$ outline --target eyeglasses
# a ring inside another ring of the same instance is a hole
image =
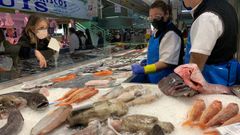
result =
[[[157,16],[151,16],[146,19],[151,22],[154,20],[160,20],[164,17],[160,15],[155,15]]]

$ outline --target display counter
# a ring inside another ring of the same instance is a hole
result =
[[[146,115],[153,116],[157,117],[160,121],[165,121],[170,122],[174,125],[175,129],[170,135],[202,135],[202,130],[198,129],[200,128],[183,127],[182,124],[187,118],[187,113],[196,99],[203,99],[208,106],[212,101],[217,100],[221,101],[224,107],[231,102],[236,103],[240,106],[239,98],[229,95],[199,95],[189,98],[176,98],[167,96],[162,93],[159,89],[157,85],[147,84],[141,84],[145,88],[151,91],[160,94],[159,99],[150,103],[142,105],[137,105],[129,108],[127,115],[136,114],[141,114]],[[79,70],[83,67],[87,67],[91,65],[95,65],[102,62],[105,63],[110,62],[116,57],[120,57],[120,54],[108,58],[102,59],[96,59],[83,63],[76,64],[73,66],[66,67],[39,75],[36,75],[22,79],[16,80],[10,84],[14,86],[6,85],[1,84],[0,93],[1,94],[18,91],[23,91],[22,88],[24,83],[33,83],[31,84],[42,82],[48,80],[71,73],[83,74],[87,75],[91,73],[83,73],[83,70]],[[20,109],[24,119],[24,124],[22,129],[19,135],[29,135],[34,125],[35,125],[45,116],[51,114],[53,110],[57,108],[54,103],[57,99],[63,96],[71,88],[58,88],[48,87],[49,94],[48,98],[50,105],[46,110],[39,111],[35,111],[27,107]],[[115,88],[115,86],[104,88],[96,88],[100,91],[98,93],[89,99],[78,104],[73,104],[73,108],[78,108],[85,105],[98,101],[101,96],[107,93]],[[69,128],[69,124],[65,123],[62,126],[56,129],[49,134],[54,135],[71,135],[77,132],[78,128]],[[116,77],[115,75],[116,80],[115,84],[122,85],[120,86],[126,87],[140,84],[129,83],[124,83],[124,81],[131,76],[131,72],[126,72],[126,76]],[[0,120],[0,127],[6,123],[6,120]],[[116,71],[114,67],[112,71]],[[122,71],[123,74],[126,71]]]
[[[63,53],[60,53],[57,59],[52,58],[47,60],[47,64],[48,64],[47,68],[40,68],[39,65],[38,60],[37,62],[36,58],[32,58],[24,60],[20,60],[17,69],[15,69],[11,71],[6,72],[2,72],[0,75],[0,89],[3,88],[2,85],[10,82],[12,84],[18,84],[19,82],[23,82],[27,78],[31,78],[34,76],[43,76],[47,74],[50,74],[65,70],[66,69],[86,64],[86,63],[90,63],[94,61],[103,59],[113,55],[116,54],[129,51],[122,48],[115,47],[113,46],[108,46],[110,47],[91,49],[93,50],[79,50],[74,53],[76,54],[71,55],[67,52]]]

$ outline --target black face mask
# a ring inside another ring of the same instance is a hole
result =
[[[188,10],[192,10],[192,8],[191,7],[187,7],[184,2],[184,0],[182,0],[183,6]]]
[[[162,30],[166,28],[167,24],[167,22],[164,22],[162,17],[160,20],[154,19],[151,23],[154,28],[158,30]]]

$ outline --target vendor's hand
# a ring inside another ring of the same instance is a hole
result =
[[[45,57],[42,55],[40,51],[36,50],[35,51],[35,55],[36,57],[39,61],[40,68],[46,68],[47,67],[47,63]]]
[[[141,66],[146,66],[147,64],[147,59],[143,59],[140,63]]]
[[[132,70],[134,74],[144,74],[144,67],[138,64],[134,64],[132,65],[131,66]]]

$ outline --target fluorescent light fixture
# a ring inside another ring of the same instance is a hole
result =
[[[109,16],[104,18],[106,18],[106,19],[119,18],[121,17],[118,16]]]
[[[183,10],[180,12],[184,13],[188,13],[192,10]]]

